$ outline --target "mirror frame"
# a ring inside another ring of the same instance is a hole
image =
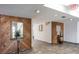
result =
[[[11,36],[11,40],[16,40],[25,38],[24,37],[24,23],[20,21],[11,21],[11,26],[9,27],[11,27],[10,31],[11,29],[10,36],[11,34],[10,38]],[[18,23],[23,23],[23,37],[19,38],[12,38],[12,30],[13,22]]]

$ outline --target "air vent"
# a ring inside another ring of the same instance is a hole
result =
[[[66,16],[61,16],[61,18],[66,18]]]

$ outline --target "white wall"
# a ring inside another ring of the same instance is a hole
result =
[[[79,21],[79,18],[64,13],[62,13],[56,10],[54,10],[49,8],[45,8],[45,7],[40,8],[41,10],[40,10],[40,13],[35,15],[35,17],[33,17],[33,24],[38,24],[42,22],[44,23],[48,21],[56,21],[56,22],[63,22],[64,23],[64,28],[66,29],[64,30],[64,41],[72,42],[72,43],[79,43],[79,40],[77,35],[79,35],[77,32],[79,32],[79,31],[77,31],[77,23]],[[63,18],[61,17],[62,16],[64,15],[66,16],[66,18]],[[71,22],[69,19],[73,19]],[[48,35],[47,37],[49,37],[50,38],[51,35],[50,36]],[[57,14],[58,16],[55,16]],[[42,35],[44,35],[43,33]],[[44,41],[45,39],[43,39]],[[46,32],[45,35],[46,35]],[[37,34],[40,35],[40,34]],[[44,36],[43,37],[44,38]],[[45,37],[46,38],[46,36]],[[44,33],[44,32],[43,32]],[[40,37],[40,36],[39,36]],[[41,39],[42,40],[42,39]],[[46,40],[47,40],[47,39]]]
[[[77,43],[77,22],[73,21],[67,21],[66,23],[65,21],[64,30],[64,41],[75,43]]]
[[[77,43],[79,43],[79,22],[77,22]]]
[[[50,22],[47,26],[45,22],[43,23],[37,24],[33,24],[33,33],[34,39],[44,41],[46,42],[51,43],[51,24]],[[43,25],[43,31],[39,31],[39,25],[43,24],[41,25]]]
[[[79,43],[79,35],[78,37],[79,33],[79,23],[78,21],[78,25],[76,21],[66,21],[64,24],[64,41],[75,43]],[[33,34],[35,38],[35,39],[43,41],[50,43],[51,43],[51,23],[46,26],[45,23],[40,23],[44,25],[44,28],[42,32],[39,31],[39,25],[41,24],[34,24],[33,27],[33,31],[34,33]],[[77,29],[77,27],[78,27],[78,28]]]

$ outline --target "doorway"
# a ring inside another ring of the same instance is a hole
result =
[[[55,44],[62,44],[64,40],[64,23],[56,22],[52,22],[52,37],[51,35],[52,39],[52,43]]]

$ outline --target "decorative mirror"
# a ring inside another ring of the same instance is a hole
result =
[[[12,27],[11,33],[12,37],[11,35],[12,39],[22,39],[23,37],[23,23],[21,22],[14,22],[13,20],[12,24],[11,29]]]
[[[56,28],[57,35],[60,35],[61,31],[61,26],[59,25],[57,25]]]
[[[43,25],[39,25],[39,31],[43,31]]]

